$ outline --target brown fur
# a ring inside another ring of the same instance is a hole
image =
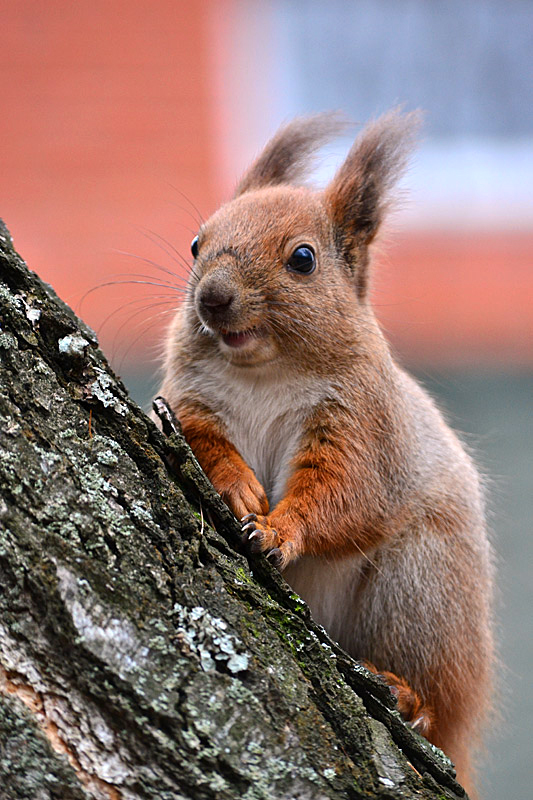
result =
[[[491,613],[491,554],[485,531],[482,493],[476,468],[423,389],[394,363],[368,300],[368,278],[372,243],[390,201],[392,188],[406,162],[417,123],[416,116],[391,112],[365,129],[328,187],[320,192],[289,184],[301,176],[305,160],[340,124],[325,115],[295,121],[278,133],[241,181],[236,197],[202,226],[187,299],[169,331],[164,381],[161,390],[182,422],[184,433],[209,477],[239,518],[245,516],[244,534],[252,550],[266,552],[310,606],[314,615],[353,656],[370,660],[394,688],[405,714],[454,759],[460,779],[472,790],[471,756],[489,700],[492,654]],[[317,268],[308,275],[287,269],[292,252],[304,244],[314,249]],[[240,336],[246,340],[243,346],[232,344]]]

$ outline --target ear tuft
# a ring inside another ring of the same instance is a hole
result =
[[[392,191],[407,165],[421,122],[422,115],[419,111],[403,114],[397,107],[368,125],[356,140],[344,162],[324,192],[324,198],[333,222],[339,250],[348,267],[354,272],[357,293],[361,297],[366,296],[368,285],[368,258],[367,247],[375,236],[392,199]]]
[[[391,192],[404,171],[415,143],[422,116],[418,111],[403,114],[397,107],[367,125],[356,140],[347,157],[325,192],[325,197],[332,210],[334,222],[344,228],[351,229],[353,234],[360,232],[368,241],[373,238],[391,200]]]
[[[343,132],[347,126],[347,121],[338,113],[327,112],[304,117],[298,117],[280,129],[267,144],[264,149],[239,182],[235,193],[236,197],[250,190],[283,184],[290,184],[300,181],[309,170],[311,158],[323,145]]]

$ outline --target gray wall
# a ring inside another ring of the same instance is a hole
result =
[[[293,82],[292,93],[301,110],[339,108],[347,109],[357,120],[365,120],[401,101],[409,108],[420,107],[426,110],[429,133],[439,137],[466,136],[526,137],[533,132],[533,4],[527,0],[352,0],[275,0],[273,7],[279,38],[279,54],[287,68],[285,74]]]

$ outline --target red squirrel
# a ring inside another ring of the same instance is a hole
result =
[[[483,490],[473,462],[424,389],[395,363],[368,299],[373,244],[415,139],[417,115],[392,111],[365,127],[332,180],[322,191],[309,188],[302,182],[312,154],[340,130],[337,116],[324,114],[295,119],[274,136],[241,180],[233,198],[204,223],[191,245],[194,259],[185,302],[178,311],[168,336],[161,394],[180,420],[185,437],[212,483],[242,523],[244,538],[252,552],[265,553],[309,606],[314,617],[347,652],[381,673],[398,697],[404,716],[455,762],[459,780],[472,792],[471,758],[489,702],[493,653],[491,612],[492,558],[485,527]]]

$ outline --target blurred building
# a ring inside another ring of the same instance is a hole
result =
[[[180,285],[186,270],[175,250],[189,259],[189,243],[203,217],[229,196],[240,172],[282,121],[298,113],[337,108],[361,123],[399,103],[426,111],[424,138],[405,182],[406,196],[375,274],[374,294],[379,316],[402,358],[417,363],[532,365],[533,361],[533,145],[533,49],[531,45],[533,6],[518,0],[448,0],[440,2],[379,0],[284,0],[110,1],[23,0],[18,3],[2,2],[3,44],[0,59],[5,113],[1,125],[2,214],[28,262],[74,306],[89,289],[114,281],[149,281],[102,287],[84,299],[80,312],[100,332],[104,348],[126,364],[147,363],[178,293],[166,285],[175,279],[164,270],[177,271]],[[333,146],[319,176],[325,180],[350,143],[346,140]]]

